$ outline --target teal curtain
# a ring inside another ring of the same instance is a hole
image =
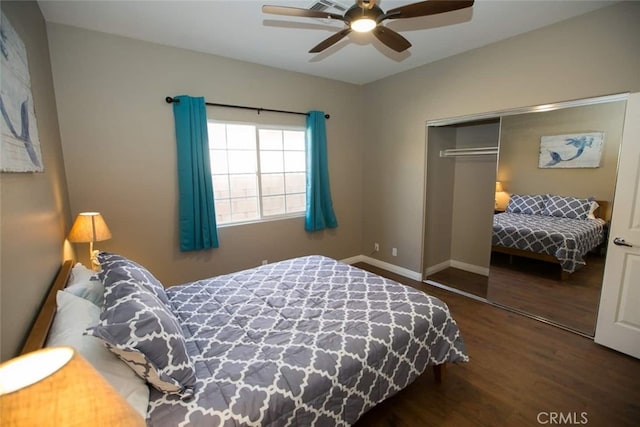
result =
[[[306,199],[305,230],[312,232],[328,228],[334,228],[338,226],[337,220],[333,208],[329,182],[327,152],[326,128],[324,111],[309,111],[306,123],[306,164],[307,168],[306,183]]]
[[[218,241],[210,162],[205,101],[203,97],[193,97],[181,95],[173,98],[179,101],[173,103],[177,146],[178,175],[179,187],[179,223],[180,245],[181,251],[191,251],[219,247]]]

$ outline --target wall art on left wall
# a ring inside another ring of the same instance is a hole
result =
[[[0,109],[1,113],[0,172],[43,172],[43,165],[31,87],[31,83],[25,45],[3,12],[0,23],[0,61],[2,77],[0,87]]]

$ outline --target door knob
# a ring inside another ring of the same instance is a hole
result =
[[[614,244],[620,246],[633,247],[633,245],[626,242],[623,238],[617,237],[613,239],[613,242]]]

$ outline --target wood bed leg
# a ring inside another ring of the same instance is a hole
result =
[[[445,369],[446,365],[444,362],[443,364],[435,365],[433,367],[433,371],[436,384],[441,384],[444,378],[445,374]]]
[[[569,273],[567,271],[563,270],[561,270],[561,281],[564,281],[568,279],[569,277]]]

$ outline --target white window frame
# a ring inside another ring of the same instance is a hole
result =
[[[275,221],[305,216],[305,210],[295,212],[265,216],[263,212],[262,175],[260,160],[260,139],[259,134],[261,130],[298,131],[305,133],[307,129],[303,126],[265,124],[252,122],[207,119],[207,123],[211,123],[227,125],[240,125],[253,126],[255,129],[255,137],[256,145],[255,149],[256,155],[256,169],[255,173],[257,180],[257,189],[258,209],[259,218],[247,220],[235,221],[216,224],[219,228],[258,223]],[[286,201],[286,186],[284,195]],[[306,143],[304,151],[306,157]],[[305,207],[306,205],[306,191],[305,193]],[[305,163],[305,176],[307,167]],[[283,148],[282,152],[288,151]],[[287,174],[283,170],[282,174]]]

